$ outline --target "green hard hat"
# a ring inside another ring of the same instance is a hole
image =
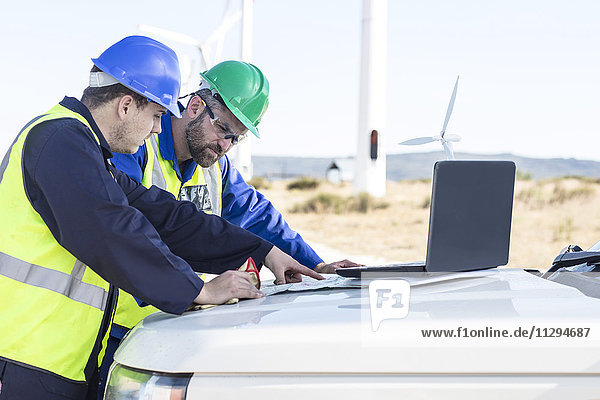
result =
[[[200,74],[203,79],[209,84],[211,90],[216,90],[224,101],[226,106],[243,125],[257,137],[260,137],[257,126],[268,107],[269,85],[268,81],[262,72],[256,66],[244,62],[231,60],[222,62],[216,65],[210,69]]]

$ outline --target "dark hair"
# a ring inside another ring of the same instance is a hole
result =
[[[193,95],[198,95],[211,109],[215,109],[219,110],[222,107],[226,107],[225,103],[219,94],[217,92],[213,95],[210,89],[202,89],[190,94]]]
[[[87,87],[84,91],[80,101],[90,109],[93,109],[111,101],[116,98],[128,95],[132,96],[138,108],[145,108],[149,102],[147,98],[137,93],[121,84],[115,84],[110,86],[100,87]],[[101,71],[98,67],[94,65],[90,72],[96,72]]]

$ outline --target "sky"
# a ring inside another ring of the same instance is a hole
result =
[[[598,126],[600,77],[600,2],[595,0],[419,0],[388,0],[387,95],[387,118],[384,149],[389,154],[441,150],[437,143],[416,147],[399,146],[398,142],[415,137],[439,134],[456,76],[460,75],[458,94],[447,132],[459,134],[463,140],[454,146],[456,151],[493,154],[507,152],[519,155],[545,158],[558,157],[600,160],[600,130]],[[254,155],[318,157],[354,156],[356,150],[359,100],[362,0],[254,0],[253,63],[263,70],[270,82],[270,106],[259,127],[262,139],[252,141]],[[87,84],[92,57],[97,57],[104,49],[128,34],[144,34],[138,28],[140,23],[180,32],[204,41],[220,23],[228,1],[206,0],[167,2],[148,0],[142,2],[106,0],[99,2],[60,1],[11,1],[4,5],[0,27],[1,49],[0,72],[3,80],[0,110],[5,132],[0,137],[0,151],[4,153],[22,126],[33,117],[46,111],[66,95],[79,97]],[[240,27],[234,27],[227,35],[222,58],[239,59]],[[197,49],[154,36],[174,48],[182,58],[199,66]],[[239,7],[242,0],[231,0],[230,7]]]

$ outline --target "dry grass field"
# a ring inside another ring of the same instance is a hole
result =
[[[351,182],[335,185],[319,180],[316,188],[306,189],[287,189],[288,185],[297,181],[286,181],[267,182],[268,187],[260,187],[259,181],[253,181],[282,213],[292,228],[301,233],[307,243],[319,243],[348,255],[374,255],[386,262],[422,260],[425,256],[429,213],[428,205],[432,181],[410,181],[396,182],[388,181],[386,198],[376,200],[365,198],[358,202],[352,194],[353,190]],[[518,180],[516,184],[509,267],[547,269],[557,253],[567,244],[578,244],[585,249],[600,239],[600,182],[594,179],[582,178],[562,178],[549,180]]]

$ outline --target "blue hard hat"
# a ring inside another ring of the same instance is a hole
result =
[[[112,45],[97,58],[92,58],[93,63],[101,70],[115,79],[120,83],[137,93],[163,106],[178,118],[182,117],[177,104],[181,81],[179,64],[177,56],[172,49],[160,42],[145,36],[129,36]]]

